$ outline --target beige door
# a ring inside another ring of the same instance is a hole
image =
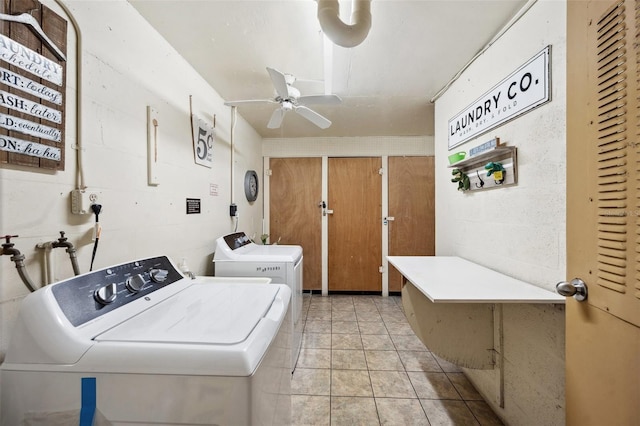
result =
[[[328,218],[328,291],[371,291],[380,292],[382,288],[382,279],[380,271],[382,254],[381,231],[382,222],[381,191],[381,158],[328,158],[328,208],[334,212]]]
[[[388,206],[389,217],[394,218],[388,222],[389,246],[388,251],[390,256],[416,255],[431,256],[435,254],[435,218],[434,157],[389,157],[388,162]],[[401,275],[393,266],[389,265],[389,292],[401,292]]]
[[[318,205],[322,198],[322,158],[270,158],[269,163],[271,174],[269,181],[270,202],[269,208],[270,224],[270,242],[284,244],[301,245],[303,249],[304,262],[303,273],[304,290],[321,290],[322,286],[321,275],[321,209]]]
[[[638,425],[640,421],[640,175],[639,115],[638,104],[638,23],[637,2],[624,0],[616,3],[609,1],[572,1],[568,3],[567,78],[567,271],[569,279],[579,277],[585,281],[589,292],[587,300],[582,303],[568,297],[566,311],[566,400],[568,425]]]

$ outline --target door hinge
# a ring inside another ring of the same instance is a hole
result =
[[[384,266],[380,266],[379,268],[379,272],[382,273],[384,273]]]
[[[266,176],[272,176],[272,169],[267,169],[265,172]]]
[[[380,168],[378,171],[379,175],[384,175],[384,168]]]

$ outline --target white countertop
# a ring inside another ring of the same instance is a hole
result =
[[[434,303],[550,303],[565,304],[565,298],[557,293],[535,286],[458,257],[434,256],[387,256],[388,260],[401,274]]]

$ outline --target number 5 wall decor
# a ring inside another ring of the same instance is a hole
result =
[[[192,113],[193,142],[194,148],[194,158],[196,163],[207,167],[212,168],[213,164],[213,157],[214,131],[215,131],[214,127],[204,120]]]

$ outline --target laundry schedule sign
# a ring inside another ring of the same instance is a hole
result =
[[[64,138],[65,118],[65,97],[66,45],[67,21],[36,0],[35,2],[6,2],[0,5],[0,21],[6,21],[0,33],[0,163],[5,163],[47,169],[64,170],[65,144]]]
[[[534,109],[550,100],[550,56],[551,46],[547,46],[532,58],[471,104],[449,120],[448,125],[448,147],[451,149],[506,122]]]

